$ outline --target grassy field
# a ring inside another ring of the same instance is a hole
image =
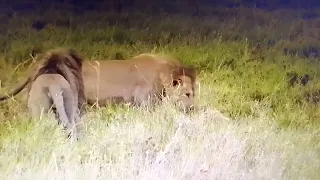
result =
[[[0,120],[0,173],[1,179],[78,179],[268,179],[319,179],[320,161],[320,113],[317,96],[320,96],[319,70],[320,48],[320,13],[316,10],[301,11],[293,10],[278,10],[270,12],[257,9],[237,8],[239,9],[209,9],[200,17],[193,17],[183,14],[165,14],[148,16],[142,13],[121,14],[107,13],[88,13],[75,15],[67,12],[55,11],[40,13],[2,13],[0,29],[0,92],[4,93],[10,90],[28,74],[28,68],[32,60],[30,53],[36,49],[46,50],[57,47],[73,47],[82,52],[88,59],[114,59],[117,53],[127,58],[146,52],[163,53],[175,56],[185,63],[195,65],[199,70],[199,85],[197,101],[202,108],[189,116],[181,113],[169,104],[157,107],[154,113],[123,106],[92,109],[85,117],[85,138],[80,142],[75,144],[68,141],[55,121],[45,118],[41,121],[27,121],[26,97],[24,92],[12,100],[1,103]],[[292,72],[296,73],[299,78],[309,74],[310,79],[306,85],[302,85],[300,81],[289,87]],[[313,94],[312,102],[308,97]],[[43,21],[45,26],[41,27]]]

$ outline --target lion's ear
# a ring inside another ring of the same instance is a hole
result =
[[[197,71],[196,67],[192,66],[188,66],[183,68],[184,72],[187,76],[189,76],[194,79],[195,79],[197,75]]]

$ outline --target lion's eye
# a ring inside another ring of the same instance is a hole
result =
[[[176,79],[178,80],[173,80],[173,86],[176,86],[180,84],[181,85],[182,84],[182,80],[180,79]]]
[[[177,86],[178,85],[178,81],[177,80],[173,80],[173,86]]]

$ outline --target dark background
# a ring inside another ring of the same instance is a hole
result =
[[[57,1],[49,0],[1,0],[1,6],[2,12],[8,10],[21,11],[25,11],[39,9],[45,9],[54,7],[57,8],[63,8],[61,7],[68,8],[76,12],[86,10],[86,11],[95,10],[114,10],[118,12],[125,11],[127,12],[130,11],[142,10],[155,13],[159,12],[189,12],[194,13],[195,16],[201,14],[201,10],[207,7],[226,7],[230,8],[234,7],[263,8],[261,9],[271,10],[279,8],[302,8],[306,9],[311,8],[318,8],[320,4],[319,0],[86,0],[88,1],[80,0],[55,0]]]

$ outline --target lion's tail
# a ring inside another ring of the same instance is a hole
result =
[[[36,79],[39,75],[47,73],[56,73],[60,74],[59,69],[59,65],[61,61],[61,58],[55,54],[53,54],[45,61],[44,62],[40,69],[39,67],[37,74],[36,73],[34,77],[30,77],[26,79],[23,83],[11,92],[5,95],[1,95],[0,97],[0,101],[3,101],[8,99],[16,95],[20,92],[25,88],[27,84],[31,82],[31,79]]]
[[[31,78],[30,77],[26,79],[23,83],[24,84],[22,84],[15,89],[11,92],[6,95],[1,95],[0,97],[0,101],[3,101],[8,99],[16,95],[23,90],[30,81]]]

